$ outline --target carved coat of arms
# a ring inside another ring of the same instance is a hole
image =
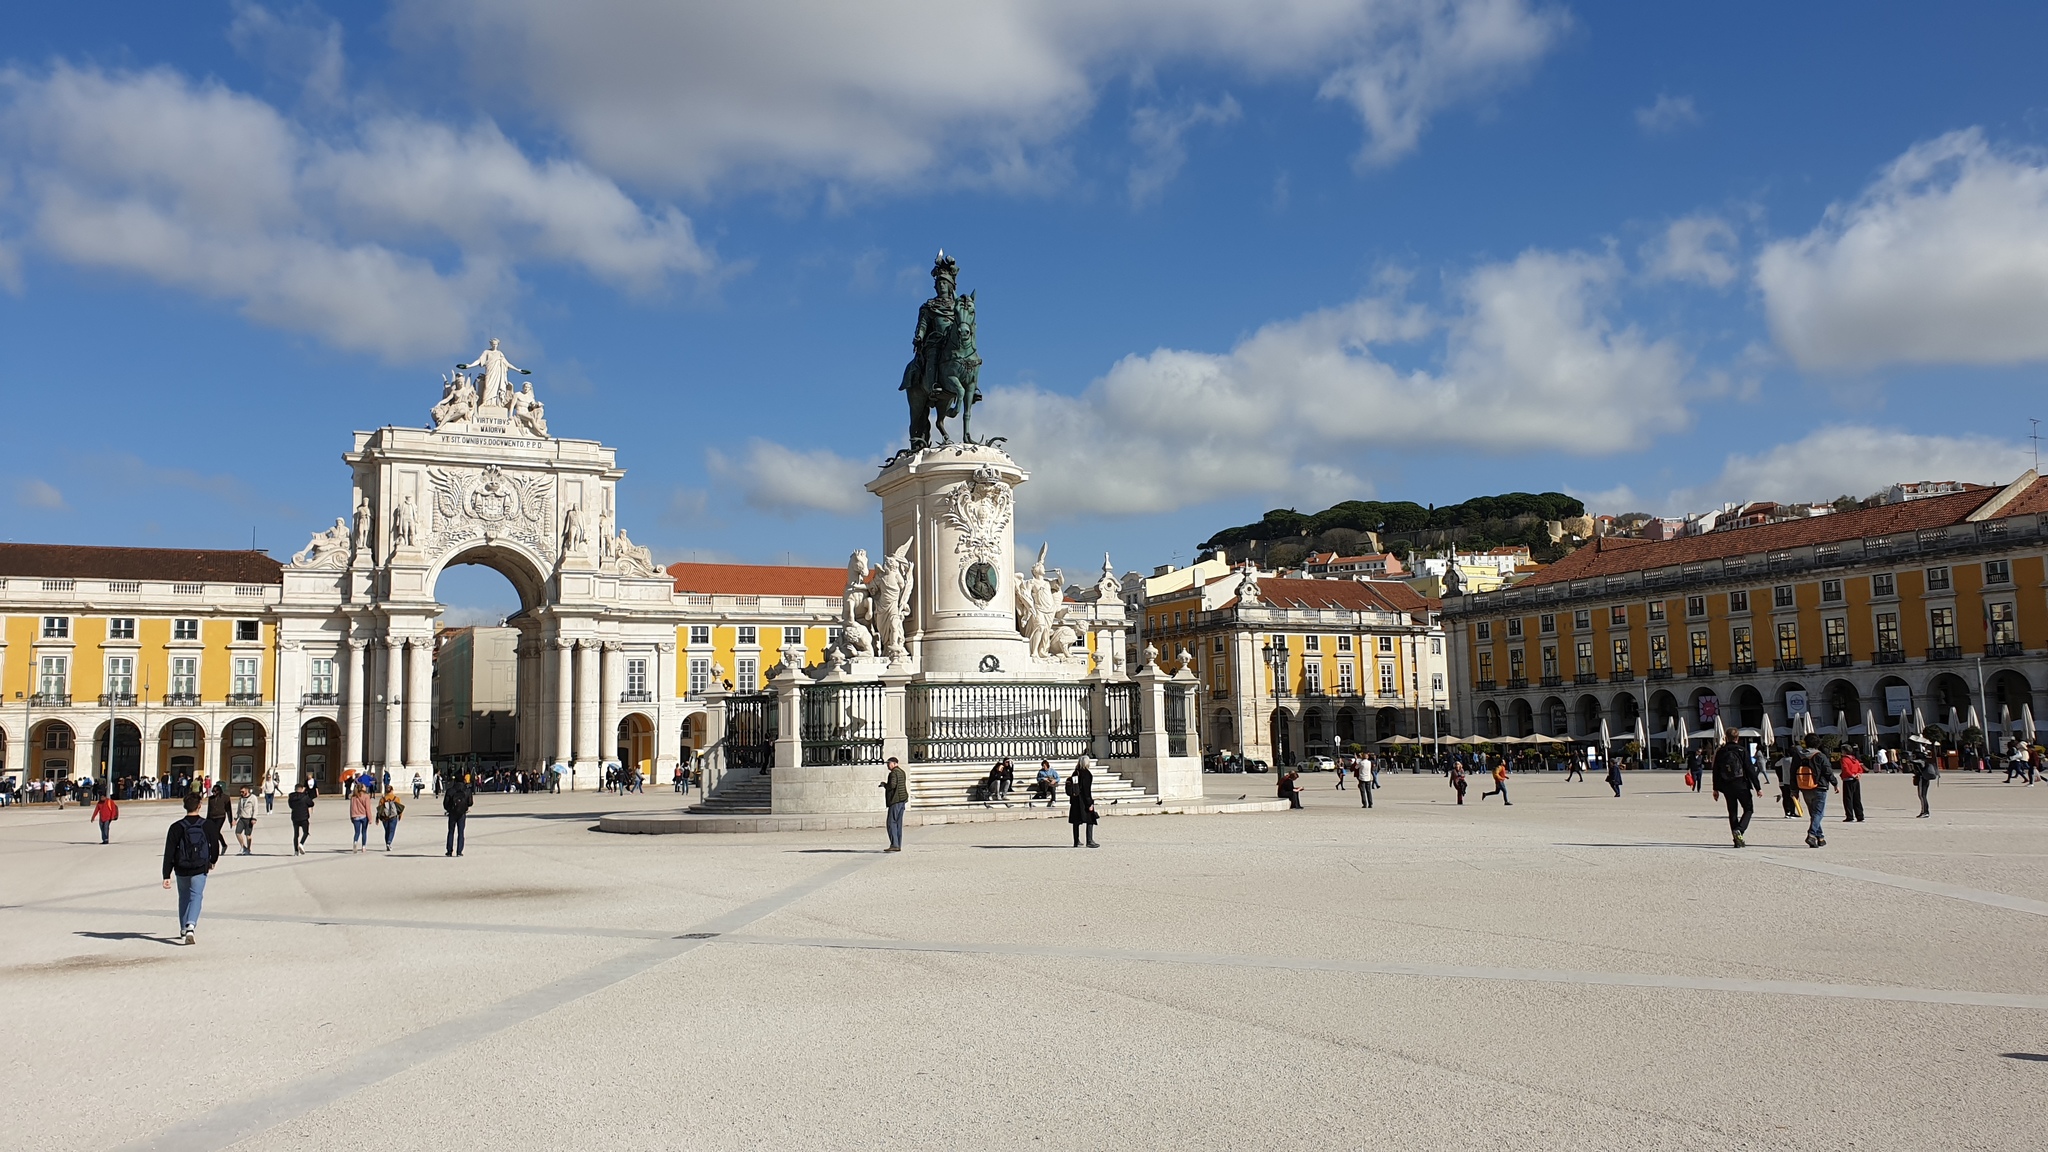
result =
[[[431,551],[437,553],[471,541],[507,538],[526,544],[541,555],[552,560],[555,548],[551,508],[552,478],[507,474],[495,464],[474,472],[430,469],[428,475],[434,489],[435,529]]]
[[[1013,499],[1011,490],[994,467],[985,465],[974,471],[968,480],[952,486],[941,493],[937,501],[940,521],[958,533],[955,552],[971,562],[998,564],[1003,556],[1003,534],[1011,522]]]

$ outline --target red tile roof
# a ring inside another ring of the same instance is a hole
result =
[[[1669,567],[1675,565],[1930,529],[1959,523],[1998,494],[1998,489],[1988,487],[1872,508],[1661,541],[1609,537],[1580,548],[1516,585],[1527,587]],[[2048,482],[2037,480],[1998,514],[2002,516],[2023,514],[2048,500]]]
[[[281,563],[260,552],[10,543],[0,543],[0,576],[98,579],[192,583],[281,584]]]
[[[703,594],[805,596],[841,596],[845,590],[847,573],[845,567],[807,567],[764,565],[676,563],[665,569],[674,578],[676,592]]]
[[[1347,580],[1268,578],[1257,582],[1264,605],[1274,608],[1419,613],[1429,608],[1431,602],[1404,583],[1386,581],[1366,582]]]

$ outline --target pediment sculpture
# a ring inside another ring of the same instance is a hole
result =
[[[291,561],[291,567],[303,569],[341,569],[346,567],[351,552],[351,533],[347,518],[337,517],[332,527],[312,535],[306,548],[295,554]]]

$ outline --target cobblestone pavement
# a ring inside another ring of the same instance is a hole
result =
[[[1475,797],[1459,808],[1440,777],[1391,775],[1371,812],[1327,776],[1308,776],[1305,811],[1104,820],[1100,851],[1070,849],[1063,824],[1033,821],[912,829],[904,854],[880,855],[878,830],[737,836],[615,837],[590,830],[601,812],[675,807],[674,795],[482,797],[462,859],[445,858],[433,798],[412,807],[393,853],[349,854],[341,805],[318,808],[312,855],[292,858],[283,811],[258,824],[258,856],[227,858],[212,879],[196,946],[172,942],[174,903],[157,878],[168,805],[129,804],[107,848],[79,809],[0,809],[0,1069],[0,1131],[32,1149],[1127,1148],[2011,1149],[2048,1147],[2048,790],[1951,775],[1924,821],[1903,778],[1871,781],[1866,824],[1831,823],[1827,848],[1803,847],[1804,824],[1761,804],[1747,850],[1730,849],[1720,805],[1662,775],[1632,776],[1619,800],[1598,779],[1516,778],[1511,808]],[[1272,796],[1272,776],[1210,776],[1211,799]]]

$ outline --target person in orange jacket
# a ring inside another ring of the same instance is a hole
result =
[[[1496,764],[1492,772],[1495,788],[1480,795],[1481,799],[1497,794],[1502,797],[1504,806],[1511,806],[1507,790],[1508,769],[1506,759],[1502,758]]]
[[[110,794],[102,793],[90,814],[90,818],[99,825],[102,845],[110,843],[110,834],[111,824],[120,817],[118,807]]]

